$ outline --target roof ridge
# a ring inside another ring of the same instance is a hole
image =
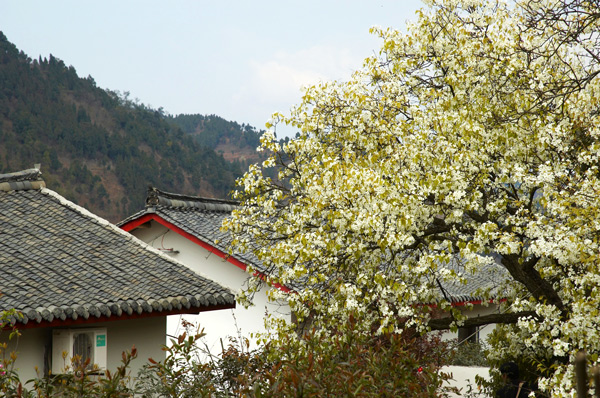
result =
[[[0,191],[5,191],[28,190],[45,188],[45,183],[41,177],[40,165],[36,164],[33,168],[15,172],[3,174],[0,174]]]
[[[152,207],[159,206],[179,208],[190,208],[202,210],[230,212],[239,206],[239,202],[233,200],[208,198],[197,196],[179,194],[162,191],[149,185],[146,203],[146,207]]]

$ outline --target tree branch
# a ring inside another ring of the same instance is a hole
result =
[[[536,316],[535,312],[529,311],[531,312],[508,313],[502,314],[490,314],[466,319],[463,323],[461,327],[468,327],[481,326],[491,324],[514,324],[521,318],[529,316]],[[428,326],[433,330],[445,330],[450,328],[450,324],[455,320],[450,317],[445,317],[443,318],[432,319],[428,322]]]
[[[541,301],[544,301],[557,307],[561,312],[564,317],[567,312],[567,308],[557,292],[548,281],[543,278],[535,268],[535,265],[540,257],[533,257],[529,259],[522,264],[519,263],[519,257],[515,254],[511,254],[502,256],[502,264],[508,271],[515,280],[523,284],[528,291],[536,298]]]

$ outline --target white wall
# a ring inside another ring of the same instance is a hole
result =
[[[23,383],[28,380],[37,377],[35,367],[37,367],[41,376],[43,376],[44,369],[44,357],[47,351],[51,358],[51,349],[52,333],[50,328],[40,328],[38,329],[32,329],[24,330],[19,338],[10,340],[8,339],[9,331],[2,331],[0,335],[0,342],[7,343],[9,347],[1,354],[7,358],[14,351],[17,355],[17,359],[14,365],[14,369],[18,372],[20,379]]]
[[[97,323],[65,327],[73,329],[78,328],[94,328],[105,327],[107,331],[107,368],[112,371],[120,365],[123,351],[130,351],[133,345],[138,349],[138,356],[130,365],[131,375],[135,376],[140,368],[147,363],[147,359],[151,357],[156,360],[161,360],[165,358],[165,353],[162,349],[166,331],[166,317],[162,316],[156,317]],[[0,336],[0,342],[9,342],[8,352],[16,351],[17,355],[15,366],[22,382],[36,377],[36,366],[41,377],[44,371],[44,357],[52,358],[52,328],[23,329],[21,337],[17,340],[8,340],[8,332],[4,330]]]
[[[152,358],[157,361],[165,359],[165,353],[162,349],[164,345],[164,341],[166,332],[166,317],[159,316],[155,317],[145,318],[123,321],[97,323],[98,327],[107,327],[107,365],[109,369],[114,369],[121,364],[122,351],[130,351],[134,344],[137,350],[137,359],[132,362],[131,371],[131,375],[136,375],[139,369],[148,362],[148,358]]]
[[[199,245],[151,220],[151,227],[134,229],[131,233],[143,241],[158,249],[172,249],[180,253],[171,253],[171,257],[181,262],[197,273],[230,288],[235,292],[239,292],[246,284],[249,274],[233,264],[210,252]],[[219,353],[221,344],[219,339],[223,339],[223,343],[226,347],[228,335],[237,337],[239,329],[241,335],[250,338],[252,333],[265,332],[264,321],[265,313],[269,312],[290,320],[290,311],[288,306],[268,302],[265,289],[255,295],[253,301],[254,305],[247,310],[237,303],[236,309],[204,312],[194,316],[186,315],[182,318],[194,323],[199,323],[207,335],[205,339],[212,353]],[[175,336],[180,330],[179,326],[181,316],[169,317],[168,324],[168,334]]]
[[[456,398],[466,396],[470,388],[474,394],[479,393],[475,380],[476,375],[488,380],[490,379],[489,371],[489,367],[476,367],[454,366],[446,366],[441,369],[442,372],[452,374],[452,379],[444,383],[444,386],[459,388],[460,394],[450,393],[448,398]]]
[[[477,304],[473,305],[472,309],[467,309],[464,307],[460,307],[464,314],[471,318],[477,318],[475,317],[496,313],[498,313],[499,307],[495,304],[490,304],[486,306]],[[479,341],[483,343],[487,340],[488,335],[494,330],[495,324],[489,324],[479,328]],[[442,338],[445,340],[456,339],[458,336],[456,332],[452,332],[448,330],[443,333]]]

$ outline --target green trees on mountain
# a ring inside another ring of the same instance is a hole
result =
[[[228,162],[214,150],[213,141],[218,140],[219,131],[228,137],[236,134],[244,137],[242,145],[250,144],[254,150],[258,145],[258,132],[249,126],[228,122],[215,116],[206,117],[212,123],[205,123],[210,140],[202,140],[191,134],[187,134],[160,109],[155,110],[129,98],[129,94],[99,88],[92,77],[79,78],[75,69],[52,55],[47,58],[32,59],[17,49],[0,31],[0,173],[32,167],[36,163],[42,163],[42,170],[48,186],[89,209],[115,222],[143,207],[147,184],[157,185],[166,190],[211,196],[226,197],[233,188],[235,178],[241,176],[242,170],[238,162]],[[192,118],[205,118],[194,114]]]
[[[215,149],[220,144],[226,143],[234,140],[239,147],[246,147],[257,148],[260,144],[260,137],[262,132],[246,124],[239,125],[238,123],[228,121],[216,115],[181,114],[176,116],[171,116],[166,119],[171,123],[179,127],[185,132],[193,135],[196,141],[201,145]]]

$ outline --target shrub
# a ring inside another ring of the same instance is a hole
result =
[[[484,345],[478,342],[473,342],[463,341],[463,342],[455,344],[452,357],[451,364],[458,366],[489,366],[485,353],[485,349]]]
[[[3,366],[0,377],[0,389],[4,396],[50,398],[90,397],[121,398],[138,396],[147,398],[162,397],[182,398],[203,397],[219,398],[230,397],[332,397],[343,396],[363,398],[389,396],[433,397],[446,395],[440,385],[450,376],[439,371],[440,367],[448,361],[448,348],[437,335],[421,336],[409,331],[397,334],[369,335],[352,330],[311,330],[299,336],[290,328],[288,333],[281,332],[252,351],[248,340],[230,340],[228,346],[216,357],[200,344],[204,334],[187,323],[185,332],[164,349],[167,355],[163,361],[150,360],[134,380],[129,373],[129,365],[137,354],[135,347],[129,352],[123,353],[122,364],[115,372],[106,371],[103,376],[93,376],[87,363],[75,358],[65,374],[40,377],[22,384],[9,365],[14,362],[14,353]]]

